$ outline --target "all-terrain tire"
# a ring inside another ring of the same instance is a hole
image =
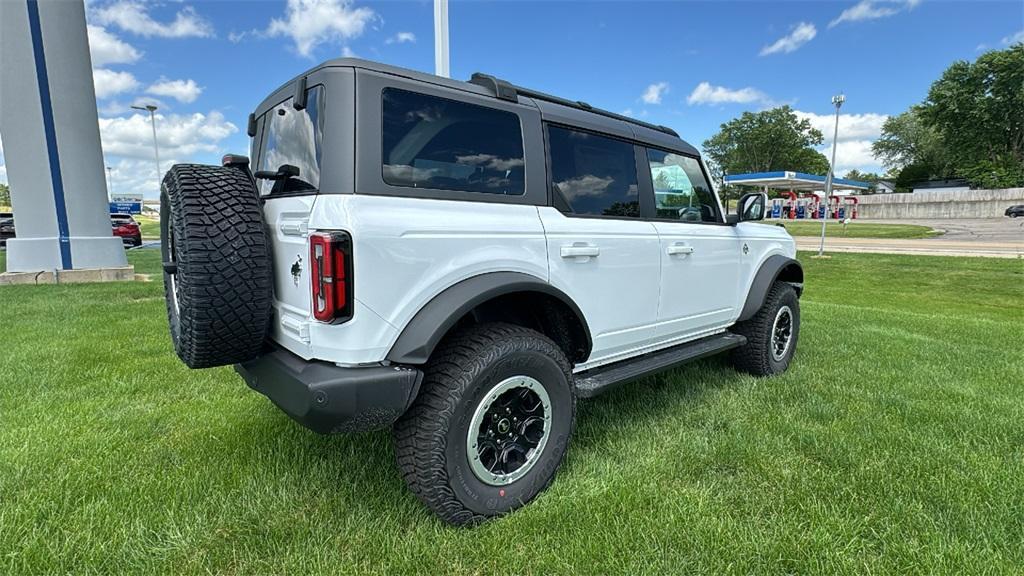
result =
[[[795,351],[799,335],[800,321],[799,301],[795,289],[787,282],[775,282],[766,296],[763,305],[752,318],[736,324],[730,331],[747,337],[747,344],[733,350],[731,357],[734,367],[739,370],[757,376],[770,376],[784,372],[788,367]],[[789,311],[791,325],[788,343],[783,354],[777,354],[778,350],[774,350],[773,333],[781,327],[775,320],[781,320],[784,308]]]
[[[161,247],[164,266],[164,284],[170,330],[176,354],[191,368],[204,368],[232,364],[252,359],[261,351],[270,323],[272,299],[272,268],[259,198],[247,171],[235,167],[177,164],[164,176],[161,189]]]
[[[392,430],[399,470],[411,491],[444,521],[454,525],[471,525],[508,512],[526,504],[549,485],[565,455],[574,424],[576,396],[572,383],[571,367],[562,350],[546,336],[529,329],[504,323],[489,323],[472,326],[452,335],[440,344],[425,367],[425,376],[417,399]],[[473,470],[467,436],[478,408],[487,406],[490,392],[501,382],[523,375],[533,378],[542,384],[550,400],[550,426],[546,443],[532,466],[518,480],[502,485],[493,485],[483,481]]]

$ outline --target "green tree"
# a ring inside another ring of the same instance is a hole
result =
[[[0,183],[0,206],[11,206],[11,201],[10,190],[8,185],[4,183]]]
[[[946,143],[957,174],[975,180],[984,180],[988,186],[1024,186],[1024,43],[1019,43],[1005,50],[986,52],[974,62],[959,61],[952,64],[932,86],[920,110],[921,117],[941,135]]]
[[[807,119],[799,119],[789,105],[759,112],[744,112],[741,116],[721,125],[719,132],[704,142],[703,147],[714,178],[720,183],[725,174],[787,170],[824,174],[828,169],[828,159],[812,147],[822,143],[823,139],[821,132],[811,126]]]
[[[889,117],[884,123],[880,137],[872,145],[872,151],[875,156],[888,170],[897,175],[908,166],[915,165],[914,174],[925,173],[924,178],[943,178],[952,176],[950,159],[943,136],[928,124],[922,115],[920,106],[913,106],[908,111],[896,116]]]

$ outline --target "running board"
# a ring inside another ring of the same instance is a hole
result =
[[[619,385],[635,379],[744,345],[747,341],[744,336],[726,332],[647,354],[631,359],[592,369],[576,374],[574,379],[577,396],[581,398],[593,397]]]

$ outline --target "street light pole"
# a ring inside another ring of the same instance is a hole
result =
[[[818,256],[822,256],[824,252],[824,248],[826,231],[826,227],[829,211],[829,205],[832,194],[838,132],[838,127],[840,108],[845,101],[845,97],[842,93],[833,97],[831,101],[835,107],[835,123],[833,140],[831,161],[825,187],[825,208],[822,220],[821,236],[820,241]]]
[[[155,111],[158,109],[156,105],[149,104],[143,107],[137,106],[130,106],[134,109],[148,111],[150,115],[153,139],[154,150],[154,154],[156,165],[157,191],[158,195],[160,190],[161,182],[161,172],[159,156],[155,123]]]
[[[113,196],[112,183],[112,167],[108,166],[106,168],[107,173],[107,177],[108,195]]]
[[[434,0],[434,25],[435,47],[435,74],[441,77],[450,78],[449,44],[448,21],[448,0]]]

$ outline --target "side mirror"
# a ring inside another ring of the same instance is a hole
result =
[[[738,201],[738,213],[734,215],[730,214],[727,218],[727,222],[734,225],[740,222],[747,221],[759,221],[765,218],[768,199],[766,194],[762,192],[744,194]]]

